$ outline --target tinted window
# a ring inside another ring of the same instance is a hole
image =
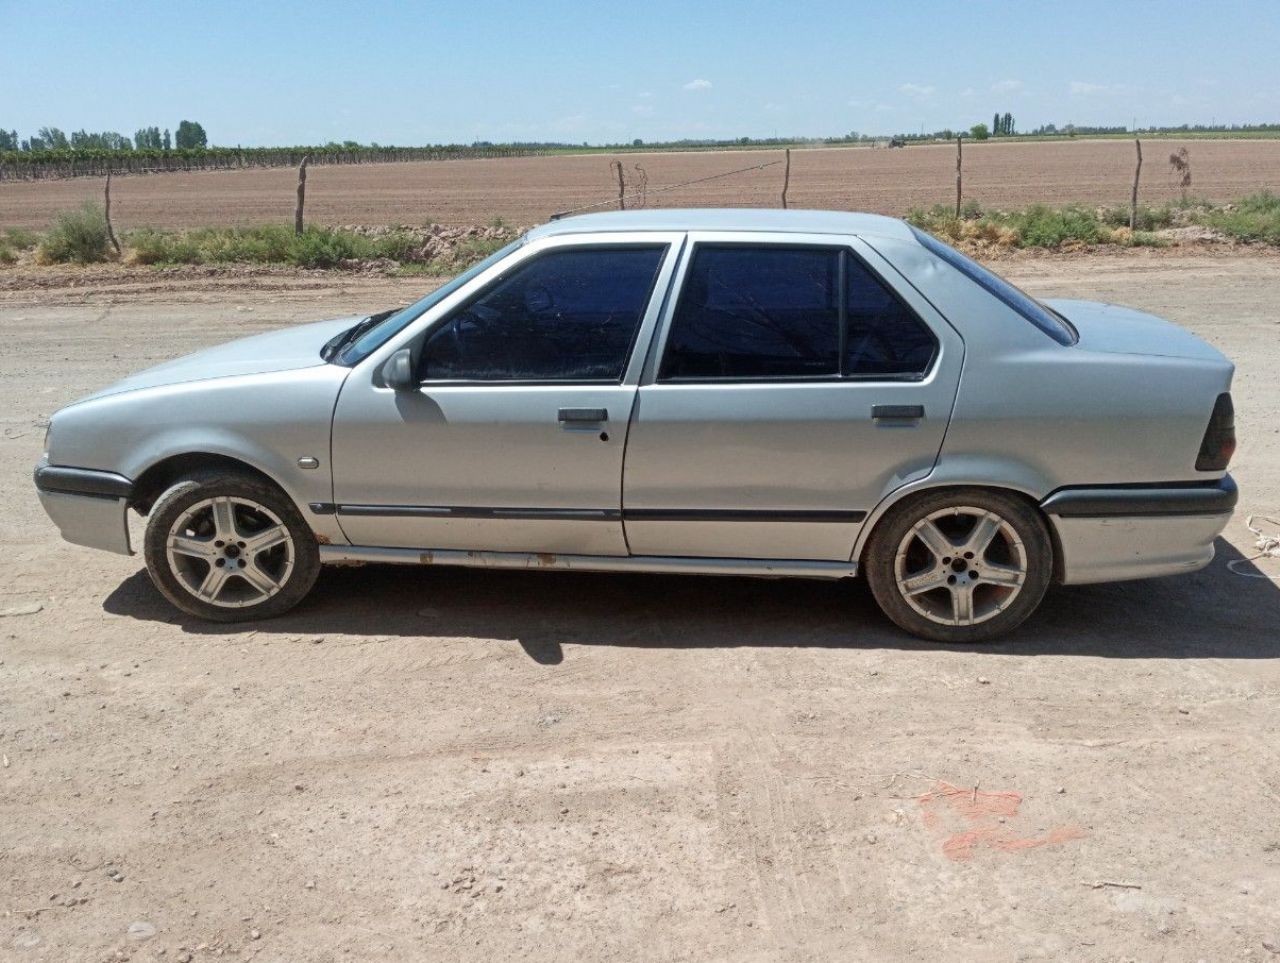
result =
[[[1013,309],[1060,344],[1067,345],[1074,344],[1076,340],[1075,332],[1061,319],[1041,304],[1010,283],[954,249],[922,231],[913,228],[915,235],[926,248]]]
[[[424,346],[420,370],[423,379],[483,381],[512,380],[616,380],[622,376],[639,323],[647,306],[665,246],[560,250],[540,256],[515,269],[436,328]]]
[[[856,258],[849,256],[847,260],[846,294],[847,330],[843,373],[850,375],[879,376],[905,376],[922,374],[928,367],[934,353],[935,341],[931,332],[907,306]]]
[[[839,374],[839,251],[832,249],[698,245],[688,270],[671,328],[661,374],[663,378],[801,377]]]
[[[405,309],[393,314],[369,330],[353,345],[344,351],[342,359],[343,364],[353,365],[362,360],[426,311],[442,301],[471,280],[518,249],[523,243],[522,238],[495,252]]]

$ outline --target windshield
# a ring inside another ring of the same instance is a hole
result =
[[[356,365],[412,322],[491,266],[502,260],[523,244],[523,237],[495,252],[411,305],[391,315],[371,328],[341,354],[341,362],[347,365]]]
[[[919,229],[911,228],[922,245],[1024,317],[1042,331],[1062,345],[1073,345],[1077,339],[1075,333],[1060,316],[1010,283],[958,251]]]

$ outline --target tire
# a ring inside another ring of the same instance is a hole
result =
[[[1015,496],[977,488],[958,488],[920,494],[893,508],[875,527],[864,556],[864,570],[873,594],[881,609],[895,624],[916,637],[944,643],[986,642],[1016,628],[1039,607],[1053,575],[1053,547],[1044,521],[1033,506]]]
[[[144,541],[144,558],[151,580],[166,599],[182,611],[209,621],[234,622],[275,617],[294,607],[312,588],[321,567],[316,539],[292,500],[271,483],[247,474],[213,471],[195,474],[174,484],[157,499],[148,517]]]

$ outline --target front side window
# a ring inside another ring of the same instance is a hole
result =
[[[424,345],[419,368],[422,380],[505,381],[614,381],[622,377],[638,327],[647,307],[666,248],[665,244],[628,247],[562,249],[537,256],[517,267],[435,328]]]
[[[697,379],[790,379],[856,377],[918,377],[928,369],[938,345],[931,331],[899,297],[848,249],[792,246],[698,245],[690,263],[673,320],[659,377],[664,380]]]
[[[342,363],[351,366],[363,360],[427,311],[444,300],[473,279],[514,252],[524,243],[523,239],[518,239],[487,257],[410,306],[391,314],[363,333],[356,342],[344,350],[341,357]]]

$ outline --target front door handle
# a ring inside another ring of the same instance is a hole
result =
[[[557,420],[561,423],[571,422],[588,423],[596,423],[608,421],[608,413],[606,408],[559,408]]]
[[[923,419],[925,413],[923,405],[873,405],[871,411],[872,420],[916,420]]]

